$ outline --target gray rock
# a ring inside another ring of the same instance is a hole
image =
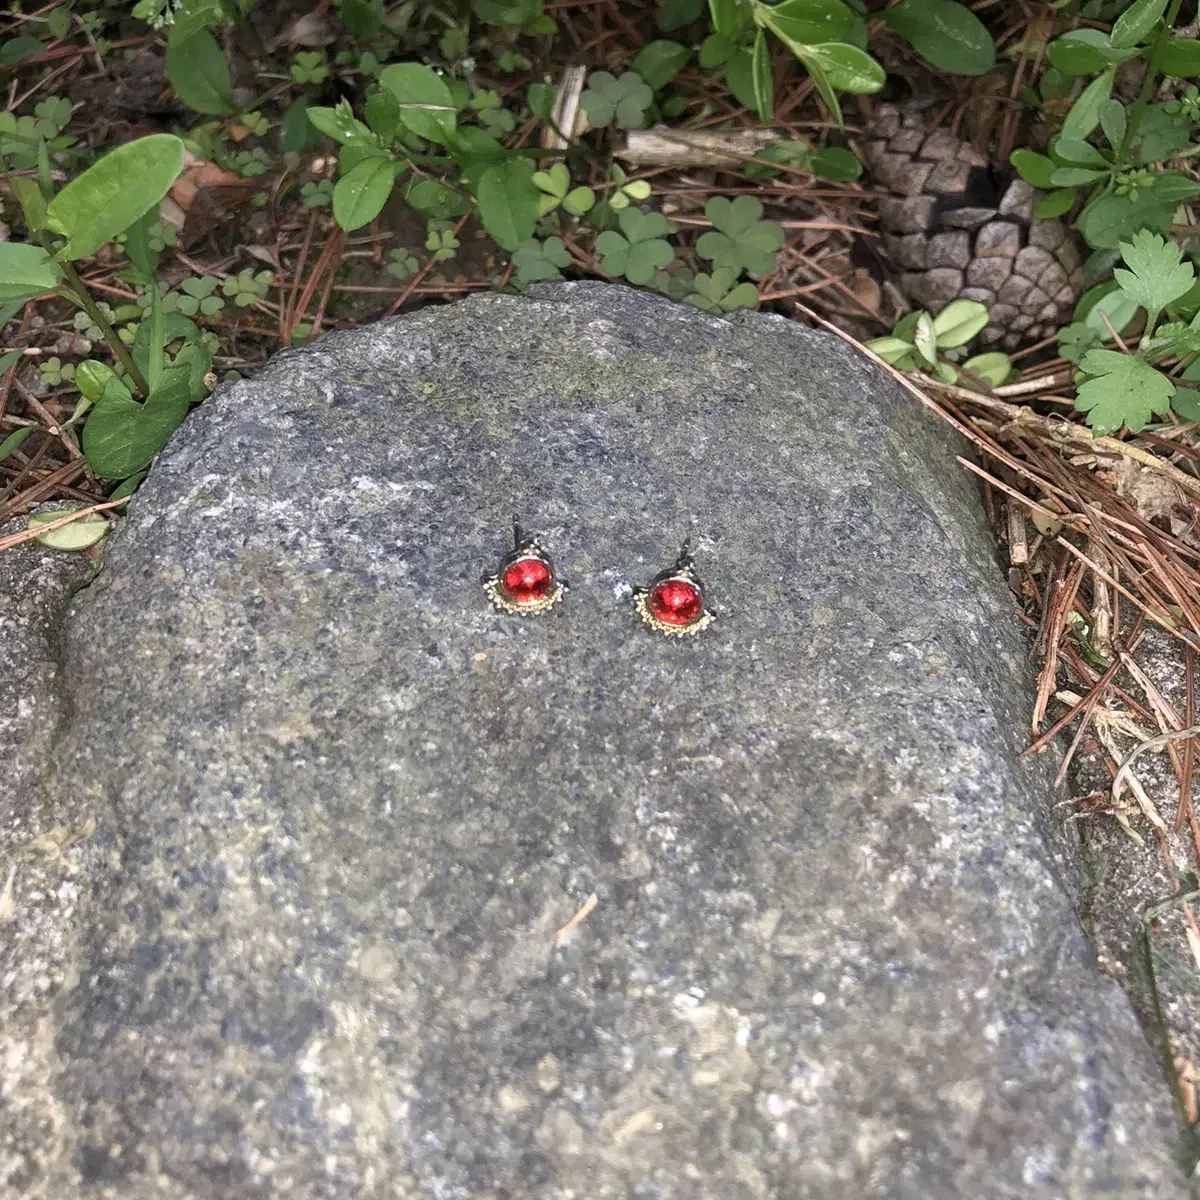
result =
[[[40,850],[32,844],[54,832],[54,826],[40,825],[30,799],[47,764],[67,704],[58,663],[58,625],[71,593],[94,567],[85,555],[60,552],[29,542],[0,553],[0,775],[0,1196],[18,1196],[44,1176],[62,1122],[61,1105],[47,1082],[54,1068],[53,1044],[45,1038],[44,1003],[69,973],[69,949],[61,935],[79,892],[78,881],[50,861],[64,835],[45,839]],[[0,526],[0,538],[25,530],[24,519]]]
[[[225,388],[192,417],[159,460],[65,631],[70,715],[29,813],[30,828],[99,826],[63,856],[83,894],[58,910],[72,969],[39,999],[58,1123],[40,1177],[20,1186],[58,1200],[149,1197],[737,1200],[839,1198],[1179,1197],[1166,1089],[1120,990],[1099,975],[1072,910],[1072,847],[1049,822],[1046,780],[1018,760],[1028,703],[1026,654],[972,485],[944,428],[884,376],[834,340],[766,315],[720,320],[615,287],[564,284],[521,299],[487,296],[281,354],[258,379]],[[552,548],[572,591],[549,615],[523,620],[488,608],[478,581],[504,552],[513,511]],[[689,533],[719,620],[696,639],[665,639],[640,625],[629,599]]]

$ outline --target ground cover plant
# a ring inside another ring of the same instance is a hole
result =
[[[1200,55],[1195,4],[1177,0],[547,0],[312,0],[306,9],[282,0],[22,0],[0,23],[5,101],[0,119],[0,521],[30,517],[14,536],[83,551],[101,539],[176,427],[222,380],[256,369],[271,353],[398,311],[489,289],[519,291],[549,280],[598,278],[650,289],[719,317],[755,307],[826,325],[870,349],[975,446],[987,504],[1010,557],[1011,583],[1038,638],[1041,667],[1032,724],[1036,750],[1073,726],[1069,759],[1095,742],[1117,776],[1122,749],[1103,719],[1130,647],[1120,614],[1175,641],[1186,667],[1186,703],[1168,713],[1149,698],[1136,716],[1164,736],[1195,726],[1195,653],[1200,647],[1200,224]],[[1085,259],[1074,311],[1053,335],[1013,349],[983,342],[990,311],[970,296],[942,305],[894,302],[902,266],[880,253],[877,218],[891,186],[864,173],[862,148],[880,100],[917,105],[929,130],[952,132],[982,156],[994,181],[1017,176],[1036,189],[1033,217],[1064,222]],[[1148,970],[1181,994],[1200,995],[1200,937],[1179,900],[1174,950],[1146,927]],[[1200,862],[1200,821],[1192,807],[1194,739],[1169,743],[1179,802],[1162,829],[1141,809],[1165,858],[1180,861],[1171,837],[1187,832]],[[1182,1113],[1196,1121],[1192,1071],[1200,1046],[1176,1030],[1172,1072]],[[1128,822],[1117,777],[1105,799]]]

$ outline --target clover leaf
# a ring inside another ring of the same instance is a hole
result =
[[[758,275],[768,274],[774,269],[776,253],[784,243],[783,229],[773,222],[761,220],[763,206],[756,198],[739,195],[734,201],[719,196],[711,199],[706,206],[705,213],[715,230],[702,234],[697,243],[697,253],[714,264],[715,268],[730,267],[737,271],[745,270]]]
[[[512,261],[517,273],[517,280],[523,284],[562,279],[561,269],[571,264],[571,257],[561,238],[551,237],[542,242],[532,238],[524,242],[512,255]]]
[[[1132,432],[1140,431],[1149,423],[1152,414],[1165,415],[1176,386],[1167,377],[1140,358],[1105,349],[1091,349],[1084,355],[1080,364],[1082,371],[1090,377],[1077,388],[1075,408],[1086,413],[1088,425],[1100,434],[1112,433],[1124,426]]]
[[[735,284],[739,273],[735,267],[717,267],[711,274],[698,274],[693,281],[694,292],[684,297],[684,302],[707,312],[720,314],[738,309],[752,308],[758,303],[758,293],[753,284],[746,282]]]
[[[631,283],[641,286],[649,282],[654,276],[656,270],[667,267],[674,260],[674,250],[664,239],[671,231],[670,223],[659,213],[632,207],[619,212],[618,221],[620,232],[609,230],[601,233],[596,239],[595,250],[601,257],[601,270],[612,276],[623,276]]]
[[[653,102],[653,91],[636,71],[627,71],[618,78],[606,71],[597,71],[588,76],[588,87],[581,95],[580,102],[592,127],[599,128],[615,122],[621,129],[640,129],[645,123],[647,110]]]
[[[546,215],[560,205],[572,215],[579,216],[589,211],[595,204],[595,193],[591,188],[584,186],[570,189],[570,173],[563,163],[555,163],[546,171],[534,172],[532,182],[542,194],[539,200],[540,215]]]

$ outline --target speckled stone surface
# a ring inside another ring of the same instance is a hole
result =
[[[304,1197],[316,1200],[733,1200],[1182,1197],[1165,1086],[1120,990],[1098,973],[1072,910],[1070,848],[1048,842],[1048,790],[1016,762],[1029,701],[1025,646],[996,570],[973,488],[942,431],[910,398],[836,342],[765,315],[722,321],[615,287],[564,284],[525,298],[486,297],[360,331],[275,360],[259,378],[223,389],[193,416],[160,459],[65,629],[71,712],[31,819],[39,827],[99,825],[65,855],[83,894],[64,919],[73,967],[44,1010],[61,1129],[39,1185],[56,1200]],[[544,537],[572,588],[564,604],[537,620],[501,615],[486,606],[479,580],[507,548],[511,513]],[[719,617],[700,639],[668,640],[638,625],[629,592],[668,563],[688,533]]]

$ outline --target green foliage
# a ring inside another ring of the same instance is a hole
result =
[[[627,71],[618,78],[606,71],[597,71],[588,76],[586,89],[580,97],[580,103],[594,129],[615,123],[621,129],[640,129],[645,125],[647,112],[653,101],[653,91],[636,71]]]
[[[736,274],[742,270],[761,275],[770,273],[774,268],[777,253],[784,243],[783,229],[778,225],[761,219],[763,210],[760,202],[753,197],[740,196],[733,200],[718,196],[707,202],[705,213],[715,230],[702,234],[697,243],[697,253],[718,268],[731,268]]]
[[[539,210],[543,216],[553,211],[561,205],[564,210],[574,216],[582,216],[596,204],[595,192],[589,187],[583,186],[571,189],[570,173],[563,163],[555,163],[546,170],[535,172],[532,177],[533,184],[542,194],[539,199]]]
[[[332,180],[323,179],[305,182],[302,186],[301,194],[305,208],[310,209],[331,206],[334,186]]]
[[[520,245],[513,254],[513,264],[515,268],[517,282],[522,285],[562,279],[562,269],[571,266],[571,257],[562,240],[556,236],[542,240],[530,239]]]
[[[319,50],[309,52],[300,52],[296,54],[290,67],[290,76],[293,82],[300,84],[320,85],[328,78],[329,72],[325,54]]]
[[[720,314],[740,309],[754,308],[758,300],[757,290],[751,282],[737,283],[738,269],[730,266],[718,266],[710,274],[697,274],[692,282],[693,290],[682,298],[685,303],[711,313]]]
[[[995,63],[995,48],[987,29],[969,8],[952,0],[902,0],[899,4],[883,12],[884,19],[893,30],[908,41],[920,55],[936,67],[952,73],[973,76],[985,74]]]
[[[213,276],[183,280],[178,291],[169,293],[163,298],[164,310],[169,311],[176,311],[188,316],[215,316],[223,311],[225,301],[216,293],[220,282]]]
[[[197,112],[215,115],[228,115],[234,112],[230,71],[226,58],[213,35],[204,27],[189,31],[187,26],[180,24],[173,27],[168,39],[165,66],[166,74],[180,101]]]
[[[461,242],[450,230],[442,229],[431,229],[428,234],[425,245],[426,249],[431,252],[435,262],[442,262],[455,258]]]
[[[415,276],[420,268],[420,261],[405,248],[396,248],[391,251],[389,257],[388,272],[401,281],[405,281]]]
[[[1135,353],[1125,354],[1088,344],[1085,330],[1070,326],[1061,335],[1081,369],[1076,398],[1077,409],[1086,413],[1086,421],[1097,433],[1108,434],[1124,427],[1134,433],[1146,427],[1153,415],[1165,416],[1178,390],[1175,382],[1153,365],[1165,357],[1186,358],[1200,352],[1200,315],[1194,315],[1190,323],[1172,319],[1159,326],[1159,317],[1191,292],[1197,280],[1192,263],[1183,261],[1180,247],[1144,229],[1119,246],[1126,268],[1114,271],[1115,284],[1127,304],[1146,311],[1145,330]],[[1195,397],[1184,392],[1179,401],[1187,411]],[[1108,292],[1096,304],[1108,299]]]
[[[987,326],[989,318],[987,307],[975,301],[960,299],[950,302],[935,318],[925,311],[911,313],[899,322],[891,335],[866,342],[867,347],[889,364],[903,371],[927,369],[946,382],[962,381],[971,384],[981,382],[996,387],[1012,373],[1012,364],[1007,355],[995,350],[964,359],[959,367],[952,361],[963,357],[965,346]]]
[[[238,275],[228,277],[222,282],[221,289],[224,296],[232,301],[238,308],[246,308],[267,297],[274,274],[269,270],[262,270],[257,273],[247,269],[242,271]]]
[[[181,140],[171,135],[156,134],[130,142],[110,152],[65,186],[47,205],[46,227],[67,238],[67,244],[57,251],[57,258],[68,261],[89,256],[148,211],[157,205],[182,170],[185,150]]]
[[[64,364],[56,355],[39,364],[39,374],[42,382],[50,386],[73,380],[76,368],[70,363]]]
[[[672,231],[670,223],[661,214],[641,208],[630,207],[619,213],[617,221],[619,230],[606,230],[596,238],[595,249],[600,258],[600,268],[606,274],[616,277],[624,276],[632,284],[645,285],[653,278],[655,271],[666,268],[674,259],[674,250],[666,239]]]

